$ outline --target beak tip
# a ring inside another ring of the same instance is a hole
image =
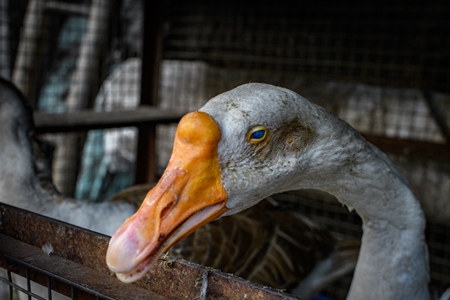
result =
[[[126,271],[132,268],[135,263],[135,259],[137,250],[136,246],[140,243],[131,235],[126,232],[116,232],[110,240],[107,251],[106,256],[106,262],[108,267],[111,271],[115,273],[122,272]]]

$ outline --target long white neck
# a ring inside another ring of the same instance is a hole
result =
[[[361,250],[349,294],[347,299],[428,299],[428,254],[424,238],[425,218],[419,203],[409,188],[407,182],[396,167],[391,163],[383,153],[361,138],[355,138],[354,133],[350,132],[352,143],[345,143],[346,147],[331,146],[327,155],[328,159],[325,163],[329,165],[330,172],[325,172],[313,187],[330,193],[337,197],[340,202],[355,210],[361,216],[363,223],[363,234]]]
[[[349,294],[347,299],[428,299],[428,254],[424,238],[425,219],[419,204],[408,187],[394,177],[387,174],[384,187],[378,187],[370,186],[370,182],[350,194],[345,195],[348,203],[355,203],[355,208],[363,221],[363,234],[360,254]],[[362,194],[368,196],[368,190],[372,190],[371,197],[364,200],[374,203],[367,209],[356,208]]]

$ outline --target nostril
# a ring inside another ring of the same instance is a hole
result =
[[[162,220],[171,210],[174,205],[174,202],[169,203],[161,212],[160,217]]]

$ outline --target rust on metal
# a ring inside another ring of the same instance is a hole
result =
[[[150,299],[163,300],[167,298],[145,289],[119,282],[113,277],[56,255],[44,253],[41,248],[36,247],[17,240],[0,233],[0,253],[8,262],[7,268],[23,276],[26,276],[25,267],[29,269],[29,276],[31,280],[46,286],[48,278],[52,278],[51,288],[65,295],[71,296],[72,291],[71,287],[76,286],[75,299],[129,299],[131,294],[133,299]]]
[[[71,282],[82,282],[86,279],[92,288],[102,295],[107,295],[115,290],[129,294],[136,288],[136,298],[143,290],[153,293],[154,297],[146,296],[157,300],[157,294],[171,299],[296,299],[291,295],[259,285],[225,273],[179,259],[168,257],[159,260],[151,271],[140,280],[133,284],[125,284],[116,279],[106,266],[105,258],[109,237],[62,222],[6,205],[0,203],[0,233],[4,235],[0,241],[0,264],[5,267],[5,259],[9,262],[16,260],[30,260],[26,263],[34,265],[32,281],[39,280],[34,273],[45,272],[53,274],[53,278],[57,278],[56,286],[66,294]],[[50,243],[53,247],[54,254],[48,256],[40,249],[45,243]],[[20,251],[30,251],[35,254],[30,256],[28,252],[24,253]],[[120,294],[111,298],[121,299]],[[11,249],[11,240],[15,246]],[[16,249],[18,245],[24,250]]]

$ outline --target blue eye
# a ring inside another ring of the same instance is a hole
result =
[[[267,132],[267,128],[264,126],[256,126],[249,131],[247,135],[247,140],[252,143],[257,143],[262,141],[266,138]]]
[[[265,131],[263,130],[259,130],[253,133],[252,134],[250,138],[251,139],[262,139],[265,135]]]

